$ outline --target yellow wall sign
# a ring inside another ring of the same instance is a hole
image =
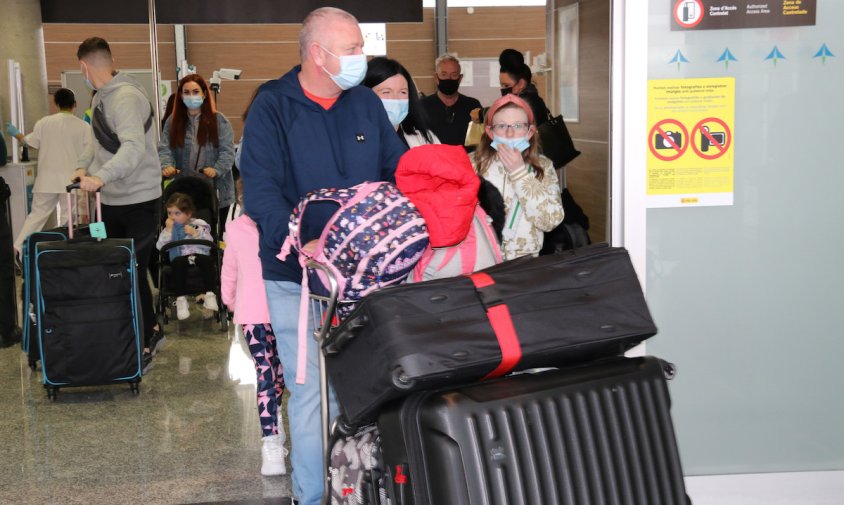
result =
[[[649,80],[648,109],[647,195],[649,207],[733,205],[735,78],[701,78],[694,79]]]

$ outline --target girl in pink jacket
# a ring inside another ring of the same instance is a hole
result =
[[[263,434],[261,474],[266,476],[286,474],[285,456],[288,452],[284,447],[285,437],[283,425],[279,415],[284,384],[281,365],[276,352],[275,338],[271,325],[259,254],[259,234],[256,224],[245,213],[226,226],[225,248],[221,276],[221,291],[223,303],[234,311],[234,323],[242,325],[244,337],[247,342],[255,364],[257,376],[257,395],[259,418]]]

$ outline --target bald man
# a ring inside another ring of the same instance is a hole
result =
[[[318,349],[309,326],[304,342],[297,341],[302,272],[295,253],[282,262],[276,258],[288,233],[288,222],[292,210],[307,192],[328,187],[350,187],[366,181],[393,180],[396,164],[406,148],[397,136],[378,97],[369,89],[358,85],[363,80],[367,66],[361,31],[355,17],[340,9],[325,7],[311,12],[304,21],[300,34],[300,64],[279,79],[261,86],[249,111],[245,126],[240,167],[244,183],[244,210],[257,223],[260,231],[260,255],[270,314],[286,385],[290,393],[288,412],[291,436],[294,495],[300,504],[317,505],[323,491],[323,451],[321,442],[318,364]],[[328,215],[320,217],[311,230],[302,232],[303,237],[317,237]],[[332,416],[338,412],[332,396],[331,407]]]

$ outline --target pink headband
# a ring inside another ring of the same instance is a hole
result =
[[[535,125],[533,111],[526,101],[514,94],[510,93],[510,94],[505,95],[495,101],[486,114],[485,119],[486,126],[490,126],[493,117],[497,111],[507,104],[514,104],[526,111],[528,121],[531,125]]]

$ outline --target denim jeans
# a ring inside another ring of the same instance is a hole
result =
[[[297,384],[295,380],[297,369],[298,318],[301,290],[301,284],[284,281],[265,281],[271,321],[275,336],[285,384],[290,394],[287,411],[290,430],[293,492],[301,505],[318,505],[323,491],[324,483],[323,478],[324,452],[322,446],[318,360],[319,349],[313,335],[312,320],[310,313],[307,321],[308,329],[307,373],[305,384]],[[330,417],[336,416],[339,412],[333,391],[329,391]]]

